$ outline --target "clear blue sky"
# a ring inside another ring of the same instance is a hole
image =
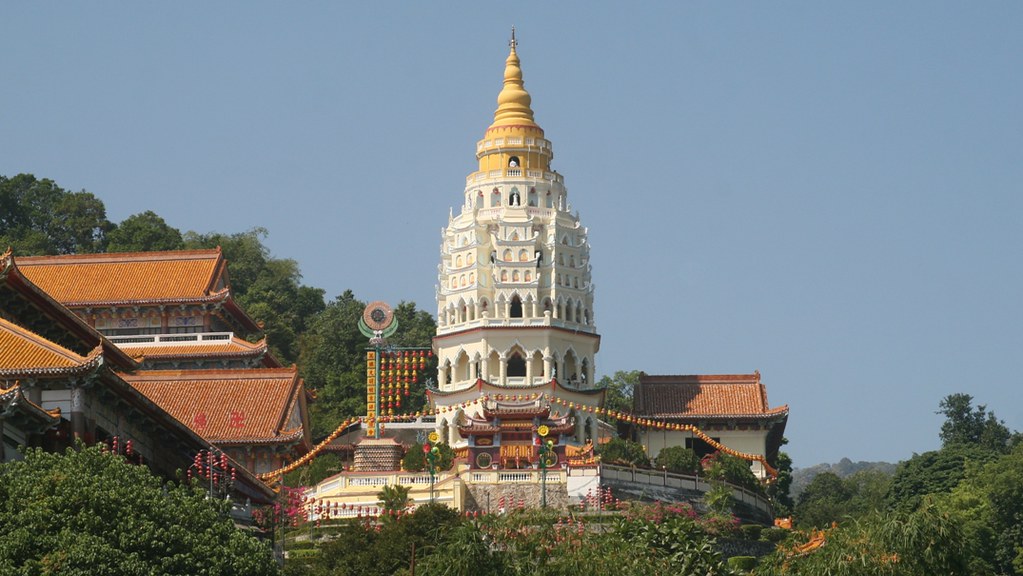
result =
[[[555,166],[565,177],[572,203],[590,231],[598,329],[603,336],[597,374],[637,368],[655,374],[762,372],[773,405],[789,404],[788,449],[799,466],[841,459],[898,460],[938,446],[937,402],[950,392],[969,392],[1017,429],[1023,429],[1022,377],[1016,369],[1023,356],[1023,6],[1020,2],[798,2],[274,3],[3,3],[0,7],[0,175],[29,172],[100,196],[114,221],[151,209],[182,230],[234,232],[265,226],[274,256],[298,260],[306,282],[335,296],[350,287],[361,299],[410,300],[433,313],[440,234],[450,207],[460,205],[465,176],[474,169],[474,146],[493,116],[512,24],[518,31],[524,76],[538,121],[555,144]]]

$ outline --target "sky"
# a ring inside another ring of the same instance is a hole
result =
[[[297,260],[305,284],[325,289],[329,299],[351,288],[361,300],[412,301],[434,314],[441,229],[462,200],[465,176],[475,170],[475,146],[492,120],[513,24],[525,82],[574,206],[590,234],[597,328],[602,336],[596,375],[634,369],[656,374],[762,373],[772,406],[789,405],[788,450],[798,468],[841,459],[897,461],[940,446],[938,402],[950,393],[967,392],[1018,431],[1023,428],[1022,376],[1014,370],[1023,355],[1023,4],[1016,2],[466,2],[224,2],[0,3],[0,174],[31,173],[101,197],[113,222],[150,209],[183,231],[236,233],[262,226],[274,257]]]

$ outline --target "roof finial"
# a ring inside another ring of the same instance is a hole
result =
[[[504,85],[498,97],[498,108],[495,112],[495,122],[490,126],[505,125],[535,125],[533,118],[533,113],[530,107],[531,99],[528,93],[524,88],[519,59],[516,52],[517,41],[515,35],[515,29],[513,25],[511,38],[509,42],[510,51],[506,61],[504,76]]]

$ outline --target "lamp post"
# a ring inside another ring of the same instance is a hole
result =
[[[439,434],[434,431],[429,434],[427,442],[422,446],[427,460],[430,477],[430,503],[434,503],[434,492],[435,480],[436,460],[439,455],[439,448],[435,445],[439,440]]]
[[[547,508],[546,485],[546,475],[548,464],[548,455],[553,452],[553,441],[545,439],[549,433],[549,429],[545,424],[538,427],[537,432],[540,437],[539,457],[541,472],[541,508]]]

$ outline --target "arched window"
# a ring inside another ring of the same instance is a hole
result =
[[[516,352],[508,359],[507,368],[507,376],[512,377],[526,377],[526,363],[522,355]]]
[[[503,282],[507,282],[508,280],[508,275],[507,270],[502,270],[501,273],[501,281]]]
[[[519,261],[521,262],[525,262],[529,260],[529,257],[528,252],[526,249],[522,249],[519,253]]]
[[[467,255],[466,261],[468,265],[472,265],[475,261],[474,257],[474,253],[470,252]]]
[[[552,195],[550,191],[549,190],[546,194],[545,203],[545,207],[548,208],[552,208],[553,206],[553,199]]]
[[[516,294],[511,301],[509,314],[511,318],[519,318],[523,317],[523,308],[522,303],[520,298]]]
[[[520,162],[518,157],[516,156],[512,156],[509,160],[508,164],[509,168],[517,168],[520,166]]]
[[[462,255],[458,255],[456,258],[456,267],[462,267],[464,264]]]
[[[470,273],[469,276],[469,283],[470,285],[475,284],[475,275],[474,273]]]
[[[531,271],[527,271],[525,272],[524,281],[527,282],[531,282],[532,280],[532,276]]]
[[[503,260],[509,262],[513,261],[513,254],[511,250],[510,249],[506,249],[503,254]]]
[[[515,282],[519,282],[520,280],[520,274],[518,270],[514,270],[512,276],[512,281]]]
[[[466,277],[467,276],[463,275],[460,278],[460,285],[461,287],[465,287],[466,285]]]

